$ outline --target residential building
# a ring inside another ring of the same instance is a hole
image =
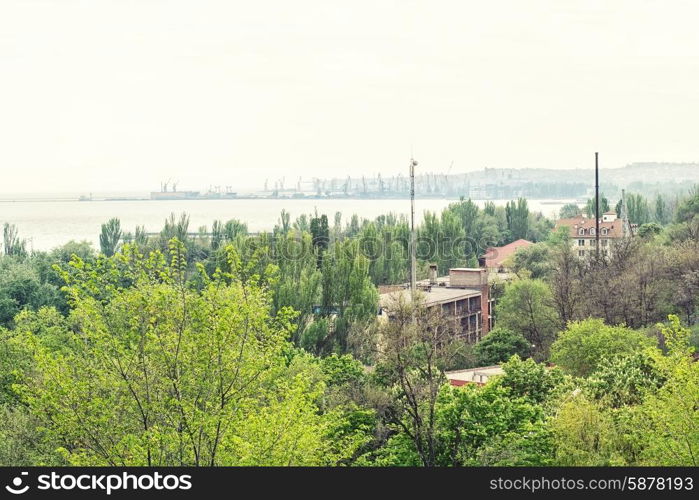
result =
[[[597,234],[596,236],[597,225],[595,219],[582,216],[571,218],[556,220],[555,230],[563,226],[568,227],[571,243],[577,256],[583,258],[587,256],[596,254]],[[599,243],[601,256],[611,256],[614,247],[613,243],[623,238],[632,236],[635,230],[635,225],[629,224],[628,220],[618,218],[615,211],[608,211],[603,214],[599,222]]]

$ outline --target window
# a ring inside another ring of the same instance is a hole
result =
[[[461,299],[456,302],[456,313],[457,315],[461,315],[465,313],[468,310],[467,301],[466,299]]]
[[[601,246],[607,246],[608,244],[608,240],[604,239],[605,240],[601,240]]]
[[[590,246],[596,246],[596,242],[597,243],[595,239],[591,239],[593,240],[590,240]]]
[[[589,233],[591,235],[595,235],[595,228],[590,228]]]
[[[585,242],[585,240],[583,239],[579,239],[578,241],[578,245],[580,246],[584,246]]]
[[[478,311],[481,309],[481,304],[480,297],[471,297],[469,300],[469,312]]]
[[[602,250],[602,254],[603,256],[607,256],[607,252],[608,254],[607,250]]]
[[[579,250],[578,252],[578,256],[581,257],[583,257],[585,252],[583,251],[585,250]]]
[[[608,229],[606,228],[602,228],[601,230],[601,234],[603,235],[607,235],[608,233]]]
[[[585,230],[584,228],[580,228],[578,232],[579,235],[583,235],[585,234]]]

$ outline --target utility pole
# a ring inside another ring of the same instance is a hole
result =
[[[410,274],[411,300],[412,304],[415,305],[416,285],[416,248],[415,225],[415,167],[419,163],[412,158],[410,159],[410,187],[411,209],[411,223],[410,246],[411,271]]]
[[[599,171],[598,156],[598,152],[595,152],[595,219],[595,235],[596,257],[599,261],[600,249],[600,226],[599,201]]]

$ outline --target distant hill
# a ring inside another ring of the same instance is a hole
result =
[[[609,178],[609,182],[613,182],[621,186],[625,186],[641,179],[645,183],[685,182],[699,183],[699,163],[674,163],[652,162],[639,162],[630,164],[624,167],[615,169],[601,169]]]

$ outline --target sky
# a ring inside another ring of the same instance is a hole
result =
[[[593,166],[595,150],[600,152],[601,167],[619,167],[635,161],[699,161],[697,122],[699,118],[699,2],[687,0],[489,0],[427,1],[189,0],[0,0],[0,193],[157,190],[162,180],[178,180],[180,190],[228,184],[239,190],[261,188],[266,179],[285,178],[288,186],[300,178],[406,174],[411,152],[419,162],[418,172],[467,172],[488,167],[580,168]]]

